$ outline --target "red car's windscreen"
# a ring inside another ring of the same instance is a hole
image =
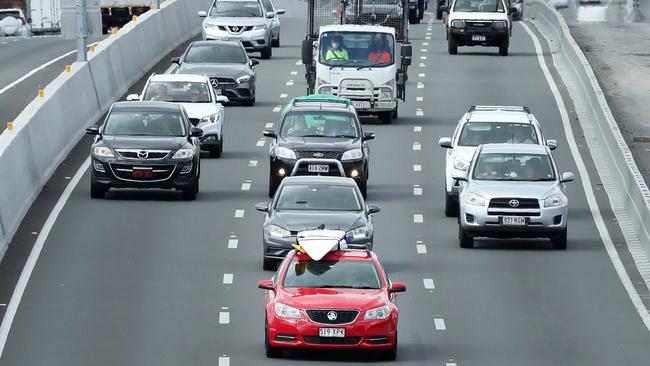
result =
[[[345,260],[340,261],[324,260],[319,261],[294,259],[289,265],[283,283],[283,287],[311,288],[342,288],[365,289],[381,289],[381,282],[375,266],[372,261],[367,261]]]

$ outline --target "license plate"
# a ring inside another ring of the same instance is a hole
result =
[[[345,328],[319,328],[319,336],[322,337],[334,337],[341,338],[345,337]]]
[[[501,218],[501,225],[518,226],[525,226],[527,223],[526,217],[514,216],[505,216]]]
[[[486,36],[484,35],[472,35],[472,41],[478,41],[482,42],[486,41]]]
[[[328,173],[329,171],[329,166],[327,165],[308,165],[308,172],[315,173]]]
[[[352,101],[353,106],[358,109],[369,109],[370,107],[370,102],[366,101]]]
[[[134,170],[132,173],[132,177],[135,178],[153,178],[153,173],[152,171],[144,170]]]

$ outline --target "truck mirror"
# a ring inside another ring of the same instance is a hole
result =
[[[303,64],[308,65],[312,64],[313,60],[313,44],[312,40],[308,39],[306,39],[302,41],[302,62]]]

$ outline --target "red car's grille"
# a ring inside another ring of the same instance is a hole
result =
[[[330,337],[308,336],[303,336],[303,340],[307,343],[312,344],[330,344],[349,345],[353,345],[357,344],[361,341],[361,337],[348,337],[338,338]]]
[[[309,317],[313,322],[325,324],[344,324],[353,322],[359,313],[359,310],[347,310],[325,309],[310,309],[305,311]]]

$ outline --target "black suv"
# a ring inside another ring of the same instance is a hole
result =
[[[110,188],[158,188],[182,190],[184,199],[194,200],[199,190],[200,162],[200,144],[198,139],[202,134],[202,130],[192,126],[183,107],[177,104],[162,102],[118,102],[113,105],[101,127],[93,126],[87,129],[88,134],[98,136],[91,148],[91,198],[103,198]]]
[[[298,159],[335,159],[341,161],[346,175],[356,181],[362,194],[366,198],[369,160],[369,148],[366,141],[376,138],[373,133],[363,133],[357,114],[350,100],[330,95],[313,94],[309,96],[294,98],[284,107],[279,125],[277,130],[264,130],[264,136],[274,139],[270,147],[270,160],[269,197],[272,197],[283,178],[291,174]],[[298,174],[325,175],[340,175],[336,165],[324,161],[321,165],[316,161],[304,166]]]

